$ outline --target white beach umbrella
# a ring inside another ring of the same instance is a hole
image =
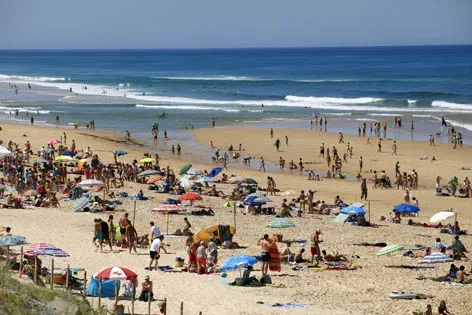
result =
[[[447,211],[443,211],[438,213],[437,213],[430,218],[430,222],[433,223],[438,223],[443,221],[454,216],[456,214],[453,212]]]
[[[104,186],[104,183],[98,180],[91,179],[89,180],[85,180],[79,183],[78,186]]]

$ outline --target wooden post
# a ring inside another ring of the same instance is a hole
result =
[[[37,256],[38,255],[34,254],[34,277],[33,275],[34,284],[38,283],[37,282],[37,277],[38,273],[37,266],[38,268],[37,263]]]
[[[67,265],[66,276],[66,290],[70,289],[69,288],[69,276],[70,268],[70,264]]]
[[[134,315],[134,311],[135,295],[135,290],[132,286],[131,291],[131,314]]]
[[[84,299],[86,296],[87,280],[87,272],[85,269],[84,274],[84,291],[83,289]]]
[[[137,202],[138,201],[134,200],[134,204],[133,217],[133,227],[135,224],[136,209]]]
[[[118,303],[118,291],[117,282],[116,282],[117,280],[114,281],[115,291],[115,307]]]
[[[7,244],[6,248],[7,250],[6,257],[6,265],[9,271],[11,265],[10,263],[9,250],[9,246]]]
[[[180,315],[183,315],[184,306],[184,302],[182,300],[180,307]]]
[[[166,231],[167,235],[169,235],[169,216],[170,216],[168,212],[167,216]]]
[[[148,296],[148,313],[146,314],[150,315],[151,313],[151,295],[149,291]]]
[[[52,258],[51,263],[50,280],[50,287],[51,291],[53,289],[54,281],[54,258]]]
[[[101,308],[101,298],[102,282],[102,278],[101,276],[99,280],[98,295],[98,304],[100,310]]]
[[[236,229],[236,202],[233,202],[233,216],[234,226]]]
[[[19,277],[23,276],[22,275],[23,263],[23,246],[21,246],[20,255],[19,271]]]
[[[368,215],[369,221],[368,219],[370,225],[371,220],[371,213],[370,200],[368,201],[368,205],[369,217]]]
[[[167,298],[164,298],[164,315],[167,315]]]
[[[136,293],[135,293],[133,288],[131,288],[131,315],[134,315],[134,297]]]

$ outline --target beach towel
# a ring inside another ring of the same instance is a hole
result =
[[[269,270],[271,271],[275,271],[279,272],[281,271],[281,267],[280,254],[275,241],[270,245],[269,250],[270,257],[269,266]]]

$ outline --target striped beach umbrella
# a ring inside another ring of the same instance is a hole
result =
[[[288,220],[284,218],[276,218],[270,222],[269,223],[267,226],[267,227],[274,228],[286,228],[295,227],[295,224]]]
[[[249,194],[246,198],[257,197],[263,197],[267,196],[265,194],[260,192],[256,192],[256,193]]]
[[[377,252],[377,256],[379,256],[392,253],[400,250],[403,249],[403,246],[393,244],[395,245],[390,245],[382,248],[382,249]]]
[[[94,275],[95,280],[96,279],[111,280],[130,280],[135,279],[139,276],[136,273],[127,268],[119,266],[111,266],[113,267],[108,267],[101,270]]]
[[[141,172],[136,176],[139,177],[144,177],[153,175],[157,175],[161,173],[160,172],[155,170],[146,170],[142,172]]]
[[[21,236],[17,236],[9,235],[10,236],[6,236],[0,237],[0,247],[13,246],[20,245],[24,243],[25,243],[25,237]]]
[[[78,185],[79,186],[104,186],[104,183],[98,180],[90,179],[89,180],[85,180],[80,182]]]
[[[438,252],[436,252],[422,258],[420,262],[421,263],[439,263],[450,262],[454,260],[449,256],[445,254]]]
[[[170,204],[161,204],[152,209],[152,212],[167,213],[175,213],[179,211],[180,211],[180,207],[178,205]]]

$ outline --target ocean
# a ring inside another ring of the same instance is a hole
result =
[[[397,115],[403,117],[406,126],[413,119],[420,126],[429,126],[425,132],[440,131],[440,120],[442,116],[466,133],[472,130],[472,46],[423,46],[419,47],[366,47],[332,48],[168,50],[83,51],[0,51],[0,119],[27,123],[32,114],[38,124],[54,124],[58,114],[61,124],[70,125],[74,123],[85,124],[94,119],[98,129],[116,132],[131,130],[133,135],[150,138],[152,125],[157,121],[160,131],[167,130],[170,135],[193,125],[196,128],[209,126],[213,117],[219,126],[240,123],[262,123],[265,127],[275,123],[279,126],[301,126],[300,121],[308,120],[316,115],[328,117],[330,121],[347,121],[353,133],[360,121],[391,120]],[[8,87],[9,82],[18,87],[18,95]],[[158,117],[164,112],[168,114],[166,120]],[[19,115],[10,115],[18,109]]]

